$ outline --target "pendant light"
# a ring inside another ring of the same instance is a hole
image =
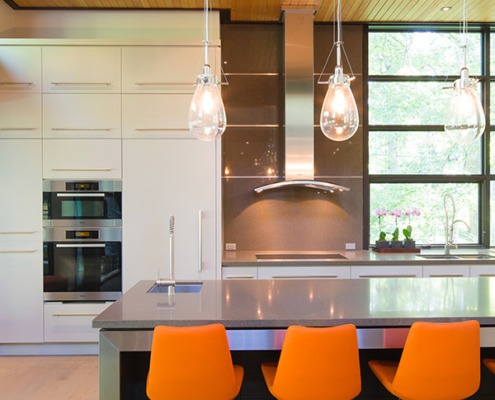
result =
[[[343,73],[343,68],[341,60],[341,50],[345,52],[341,38],[342,34],[341,11],[341,0],[338,0],[336,15],[337,35],[337,40],[331,49],[336,48],[336,61],[335,74],[330,77],[328,83],[328,89],[322,106],[320,118],[320,127],[325,136],[332,140],[339,141],[347,140],[355,134],[359,126],[359,116],[357,106],[352,92],[350,86],[350,77]]]
[[[454,142],[461,144],[467,144],[472,142],[481,136],[485,129],[485,115],[478,95],[476,89],[477,79],[469,78],[469,71],[466,66],[467,54],[467,29],[466,6],[466,0],[463,0],[463,21],[462,26],[464,42],[463,49],[464,66],[461,70],[460,79],[455,80],[453,87],[454,92],[449,104],[445,126],[445,131],[451,138]]]
[[[220,94],[219,87],[220,83],[218,77],[212,74],[208,59],[209,42],[208,31],[208,0],[204,0],[204,7],[205,28],[204,47],[204,64],[202,72],[197,78],[196,88],[190,106],[188,120],[189,129],[197,139],[204,141],[212,141],[220,137],[226,129],[227,120],[224,105]]]

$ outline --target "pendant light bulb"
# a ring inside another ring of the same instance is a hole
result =
[[[338,65],[335,69],[335,75],[332,75],[329,80],[329,86],[322,106],[320,118],[320,127],[325,136],[334,141],[343,141],[348,139],[355,134],[359,126],[359,116],[357,106],[352,92],[350,88],[349,76],[343,74],[343,68]]]
[[[203,74],[198,76],[197,81],[197,85],[190,105],[189,112],[188,123],[189,129],[197,139],[204,141],[212,141],[220,137],[225,130],[227,121],[226,117],[225,108],[220,93],[218,80],[216,76],[211,75],[209,66],[205,65]]]
[[[445,126],[445,132],[449,135],[454,142],[461,144],[468,144],[479,138],[483,133],[485,129],[485,114],[475,87],[477,80],[469,77],[469,72],[467,68],[461,69],[461,78],[454,82],[454,92],[449,104]]]

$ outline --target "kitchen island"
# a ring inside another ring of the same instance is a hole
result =
[[[177,292],[173,298],[164,293],[148,293],[154,281],[141,281],[93,321],[93,327],[100,329],[100,400],[141,397],[128,397],[125,380],[134,378],[129,376],[127,370],[135,368],[137,364],[132,353],[149,353],[151,347],[152,329],[159,324],[185,326],[220,322],[227,328],[230,346],[233,351],[257,352],[280,350],[286,328],[293,324],[312,326],[328,326],[352,323],[358,327],[360,349],[397,349],[402,347],[410,325],[416,320],[437,321],[456,321],[470,319],[478,319],[482,328],[481,345],[485,348],[495,348],[495,278],[377,278],[356,280],[308,280],[204,281],[199,292]]]

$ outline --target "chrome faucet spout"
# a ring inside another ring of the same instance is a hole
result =
[[[459,223],[464,224],[469,233],[470,231],[470,227],[468,223],[463,220],[456,219],[456,207],[455,202],[453,196],[448,193],[444,195],[445,225],[445,253],[446,255],[450,254],[450,249],[456,247],[454,244],[454,226]],[[450,208],[451,214],[449,217],[449,212],[448,201],[450,202]]]

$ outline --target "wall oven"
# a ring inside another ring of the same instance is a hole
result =
[[[118,299],[122,293],[122,198],[121,181],[99,180],[44,180],[43,185],[43,215],[44,227],[43,231],[44,293],[44,301],[105,301]]]
[[[115,300],[122,295],[122,248],[121,227],[77,228],[45,227],[43,249],[44,259],[44,301],[100,301]]]
[[[86,227],[113,226],[121,226],[122,222],[121,208],[122,209],[121,181],[75,181],[53,180],[44,180],[43,185],[43,214],[44,226],[67,226],[71,227],[82,226]]]

